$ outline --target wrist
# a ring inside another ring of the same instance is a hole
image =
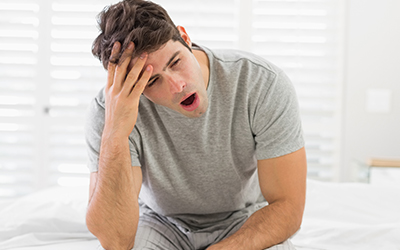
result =
[[[111,156],[112,155],[116,156],[120,154],[122,152],[126,152],[124,151],[129,150],[129,136],[124,134],[117,130],[110,129],[105,127],[102,134],[101,143],[101,153],[103,156],[105,152],[109,152],[108,153],[107,155]]]
[[[118,128],[118,126],[110,126],[106,124],[104,127],[102,134],[102,141],[117,141],[119,142],[124,141],[128,139],[130,133],[127,133]]]

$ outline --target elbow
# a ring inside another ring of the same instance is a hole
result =
[[[293,235],[298,231],[300,230],[302,223],[303,220],[304,206],[299,206],[298,208],[293,210],[292,213],[291,226],[291,230],[290,230],[291,235]]]
[[[303,215],[299,216],[295,219],[295,223],[293,225],[293,234],[294,234],[298,231],[299,231],[301,227],[302,221],[303,216],[301,216]]]
[[[130,244],[118,244],[115,242],[103,241],[99,239],[101,246],[106,250],[129,250],[133,249],[134,245],[134,243]]]
[[[135,235],[128,232],[121,232],[117,229],[109,225],[107,225],[105,221],[101,220],[102,217],[93,215],[93,212],[88,210],[86,217],[86,224],[88,229],[99,241],[102,247],[106,250],[112,249],[113,250],[131,250],[134,246],[135,239]]]
[[[107,240],[102,240],[98,238],[99,241],[102,247],[106,250],[129,250],[133,249],[134,245],[134,243],[130,244],[119,244],[115,242],[105,241]]]
[[[105,234],[101,234],[98,236],[96,236],[98,239],[102,247],[106,250],[131,250],[134,246],[135,241],[134,240],[134,236],[132,237],[133,236],[128,237],[120,235],[118,236],[111,236],[106,233]]]
[[[96,220],[95,215],[94,217],[93,212],[89,207],[86,214],[86,225],[88,229],[93,235],[97,236],[99,229],[98,231],[99,225],[99,219]]]

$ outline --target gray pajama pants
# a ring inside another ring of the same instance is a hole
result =
[[[241,227],[246,220],[246,218],[242,218],[235,221],[227,227],[212,231],[192,231],[178,225],[170,221],[168,218],[161,216],[150,210],[146,210],[141,216],[139,220],[138,230],[136,234],[134,250],[202,250],[220,241],[234,233]],[[288,240],[287,241],[269,248],[267,250],[295,250],[295,246]],[[100,245],[97,250],[104,250]]]

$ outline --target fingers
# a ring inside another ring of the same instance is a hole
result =
[[[140,97],[144,90],[147,85],[152,73],[153,69],[154,68],[150,65],[148,65],[144,71],[141,77],[136,83],[131,91],[131,95],[132,94],[136,97]]]
[[[109,57],[108,70],[107,68],[108,74],[106,89],[107,87],[108,89],[113,85],[115,72],[117,64],[116,63],[117,58],[118,60],[118,55],[120,51],[120,44],[119,42],[115,42],[112,49],[110,59]]]
[[[123,87],[125,83],[126,73],[127,75],[127,69],[132,57],[134,47],[134,43],[133,42],[129,42],[128,46],[123,53],[116,68],[114,81],[115,87],[118,91],[119,92]]]
[[[128,74],[126,78],[126,86],[125,92],[126,90],[129,95],[135,87],[136,89],[136,85],[140,82],[142,83],[145,82],[145,86],[151,75],[151,73],[149,76],[149,70],[153,71],[152,70],[152,67],[144,69],[145,64],[147,59],[147,53],[144,53],[138,58]]]
[[[113,93],[123,93],[127,96],[133,93],[138,94],[135,96],[140,96],[144,89],[150,77],[153,70],[153,67],[149,65],[144,69],[145,64],[148,56],[147,53],[143,53],[139,58],[132,60],[136,62],[131,62],[134,48],[133,42],[130,42],[128,46],[122,54],[121,58],[119,60],[118,59],[119,54],[121,49],[121,44],[117,41],[113,46],[108,67],[108,80],[107,87],[112,89]],[[130,63],[134,63],[132,67],[128,74],[127,73]]]

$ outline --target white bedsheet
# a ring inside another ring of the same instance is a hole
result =
[[[379,186],[367,184],[355,183],[327,183],[309,180],[308,182],[306,207],[301,229],[292,239],[294,244],[312,249],[341,250],[400,250],[400,188],[387,186]]]
[[[318,181],[308,180],[306,209],[301,230],[291,239],[298,250],[381,250],[400,250],[400,187],[382,187],[365,184],[324,183]],[[0,202],[0,250],[6,249],[21,250],[83,250],[96,249],[98,242],[85,226],[85,216],[88,187],[68,188],[55,187],[12,201]]]
[[[15,200],[0,203],[0,249],[13,249],[30,246],[37,246],[50,245],[58,243],[67,243],[92,240],[95,238],[88,230],[85,224],[85,214],[87,202],[88,191],[88,187],[63,188],[59,187],[55,187],[30,195]],[[43,249],[42,246],[36,249]],[[51,249],[61,249],[59,248],[48,248]],[[68,248],[78,250],[77,248]]]

